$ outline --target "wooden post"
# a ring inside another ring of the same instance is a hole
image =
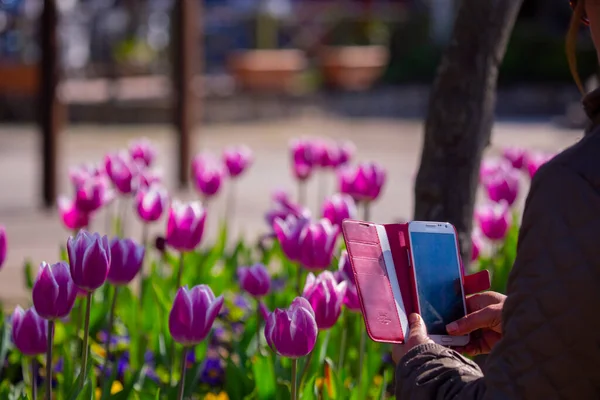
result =
[[[57,37],[57,28],[58,14],[55,0],[45,0],[41,18],[40,37],[41,57],[39,69],[40,73],[39,90],[39,121],[42,137],[42,180],[43,201],[46,208],[54,205],[57,194],[58,176],[58,160],[59,138],[62,120],[61,109],[58,93],[58,88],[60,80],[59,51]]]
[[[202,46],[199,24],[202,13],[201,0],[176,0],[174,8],[173,29],[173,68],[172,72],[174,95],[174,125],[177,132],[178,142],[178,180],[181,187],[185,187],[189,183],[190,173],[191,153],[193,149],[193,130],[201,112],[201,100],[196,94],[194,88],[194,76],[201,76]]]

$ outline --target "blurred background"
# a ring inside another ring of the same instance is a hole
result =
[[[235,220],[238,233],[253,236],[265,232],[263,218],[274,188],[295,189],[289,169],[288,142],[295,137],[316,136],[355,142],[358,160],[378,161],[389,171],[385,191],[373,212],[373,220],[384,222],[412,216],[413,182],[418,164],[429,90],[451,32],[458,1],[448,0],[199,0],[188,2],[183,16],[175,12],[177,0],[46,0],[56,5],[56,64],[49,66],[43,57],[44,28],[51,34],[54,26],[41,24],[44,0],[0,0],[0,223],[5,225],[11,242],[6,271],[0,278],[2,282],[22,281],[20,266],[26,257],[34,262],[56,257],[57,246],[68,236],[54,210],[41,212],[40,205],[56,195],[69,192],[68,167],[77,164],[101,161],[105,152],[125,147],[135,137],[146,136],[158,145],[166,184],[182,198],[198,196],[178,185],[178,160],[186,150],[192,155],[202,150],[219,152],[230,144],[246,144],[254,150],[256,162],[238,189],[245,195]],[[571,13],[566,0],[524,0],[500,73],[496,117],[491,154],[510,144],[553,153],[576,141],[585,120],[564,54],[564,40]],[[42,70],[56,71],[58,120],[47,133],[39,119]],[[587,86],[596,87],[597,58],[588,35],[580,39],[579,62]],[[8,285],[0,287],[2,298],[21,296],[20,285]],[[48,185],[47,169],[51,167],[46,158],[55,158],[58,180]],[[222,205],[216,202],[212,216],[214,233]],[[173,88],[185,83],[188,97],[182,99]],[[58,138],[56,148],[48,151],[50,137]],[[336,188],[334,175],[327,177],[331,192]],[[195,140],[181,143],[182,130]],[[317,211],[319,198],[308,202]],[[187,112],[178,112],[184,101]]]

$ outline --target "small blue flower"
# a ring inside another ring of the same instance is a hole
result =
[[[217,357],[207,357],[204,362],[200,377],[200,380],[204,383],[208,384],[211,386],[217,386],[222,384],[224,379],[224,367],[221,359]]]

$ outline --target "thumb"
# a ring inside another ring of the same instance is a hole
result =
[[[430,342],[427,332],[426,327],[424,322],[419,314],[414,313],[409,316],[409,329],[410,327],[408,338],[406,342],[409,348],[422,344]]]

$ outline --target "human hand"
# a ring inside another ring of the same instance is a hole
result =
[[[484,292],[486,293],[477,294],[467,298],[466,302],[468,314],[464,317],[447,325],[446,329],[451,336],[459,336],[471,334],[471,340],[466,346],[456,347],[454,349],[462,353],[472,356],[480,354],[486,354],[490,352],[495,344],[502,338],[502,310],[506,296],[495,292]]]
[[[394,345],[392,352],[392,358],[396,365],[406,353],[413,348],[421,344],[434,343],[428,336],[425,324],[420,315],[414,313],[409,316],[409,335],[405,339],[405,344]]]

